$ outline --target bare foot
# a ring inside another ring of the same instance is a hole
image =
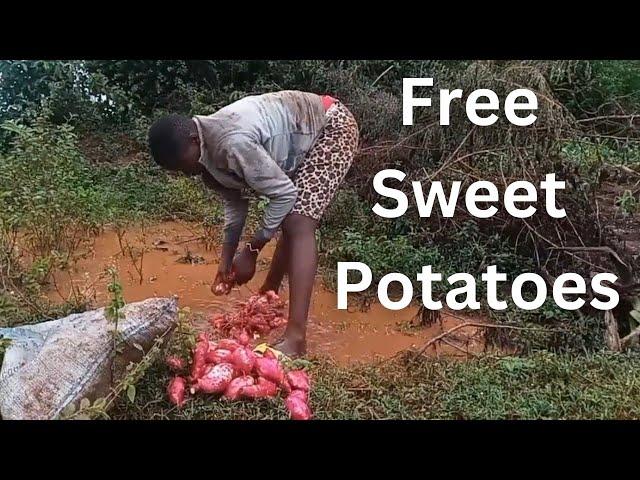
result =
[[[285,338],[273,345],[273,348],[281,352],[285,355],[291,358],[296,358],[302,356],[306,354],[306,344],[305,340],[295,341]]]

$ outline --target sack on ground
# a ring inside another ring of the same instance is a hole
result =
[[[177,300],[168,298],[154,298],[126,305],[121,311],[124,316],[117,322],[120,335],[118,353],[114,349],[114,321],[106,318],[104,308],[72,315],[53,321],[7,329],[0,329],[0,337],[8,338],[10,342],[6,350],[0,374],[0,414],[3,419],[55,419],[70,404],[75,404],[85,397],[91,401],[108,395],[112,384],[123,377],[126,366],[133,361],[139,361],[152,346],[155,339],[175,327],[178,317]]]

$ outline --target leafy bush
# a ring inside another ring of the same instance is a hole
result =
[[[441,256],[436,246],[426,246],[422,248],[414,247],[407,236],[389,237],[381,236],[377,237],[371,236],[365,232],[348,230],[344,232],[343,237],[328,254],[341,261],[352,261],[363,262],[371,268],[374,280],[378,280],[387,273],[400,272],[412,277],[421,271],[423,265],[439,265],[441,261]]]
[[[38,117],[43,117],[55,124],[69,123],[85,132],[97,128],[112,128],[137,116],[130,95],[116,84],[108,83],[106,78],[102,73],[89,71],[85,61],[29,61],[10,60],[0,62],[0,121],[17,120],[30,124]],[[11,135],[5,130],[0,135],[0,148],[7,148]]]
[[[2,127],[15,135],[9,152],[0,155],[0,270],[0,315],[4,322],[13,324],[47,318],[52,308],[57,312],[81,309],[86,302],[83,298],[73,298],[73,304],[61,310],[42,299],[40,285],[46,283],[53,268],[64,268],[77,248],[92,233],[107,223],[136,219],[143,215],[149,219],[180,218],[198,221],[206,219],[216,222],[221,219],[221,206],[206,190],[204,185],[186,178],[171,176],[148,161],[120,166],[108,164],[93,165],[86,161],[79,151],[76,137],[70,125],[53,125],[40,117],[30,126],[8,121]]]
[[[592,61],[594,81],[597,87],[602,93],[602,98],[592,97],[594,102],[610,100],[616,98],[630,106],[640,104],[640,61],[636,60],[604,61]]]
[[[621,196],[616,199],[616,202],[622,212],[624,216],[632,216],[638,211],[640,207],[640,203],[638,200],[630,190],[625,190]]]
[[[0,171],[0,220],[4,234],[8,235],[20,229],[24,233],[33,254],[42,255],[56,251],[63,252],[72,248],[79,234],[98,223],[99,217],[96,211],[99,205],[91,199],[91,177],[89,166],[84,163],[77,149],[75,136],[71,127],[66,125],[51,127],[39,118],[32,128],[15,123],[6,123],[3,128],[16,134],[12,149],[1,160],[3,167]]]

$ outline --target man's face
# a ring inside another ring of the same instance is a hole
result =
[[[197,136],[191,137],[187,146],[183,151],[180,160],[180,171],[185,174],[191,176],[201,174],[203,166],[199,162],[200,154],[199,140]]]

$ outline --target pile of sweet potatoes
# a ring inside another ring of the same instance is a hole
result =
[[[210,322],[214,328],[224,336],[229,336],[239,341],[243,340],[247,338],[251,339],[258,335],[263,335],[268,334],[271,330],[286,324],[286,320],[283,313],[284,303],[275,292],[269,291],[262,295],[254,295],[246,302],[233,312],[213,315]]]
[[[284,305],[273,291],[263,295],[257,295],[253,297],[235,313],[216,317],[214,321],[219,321],[218,329],[228,333],[235,333],[235,338],[224,338],[213,342],[205,332],[200,334],[192,354],[192,359],[188,376],[186,361],[177,357],[167,357],[166,362],[170,369],[177,374],[170,382],[167,388],[167,393],[170,401],[179,407],[184,404],[186,396],[198,394],[217,395],[226,401],[249,400],[274,397],[281,393],[285,398],[285,405],[292,419],[306,420],[311,418],[311,411],[308,404],[310,385],[307,373],[302,370],[286,371],[283,365],[273,352],[268,349],[262,354],[253,350],[249,345],[249,339],[256,331],[267,334],[266,327],[274,323],[285,322],[277,312]]]

